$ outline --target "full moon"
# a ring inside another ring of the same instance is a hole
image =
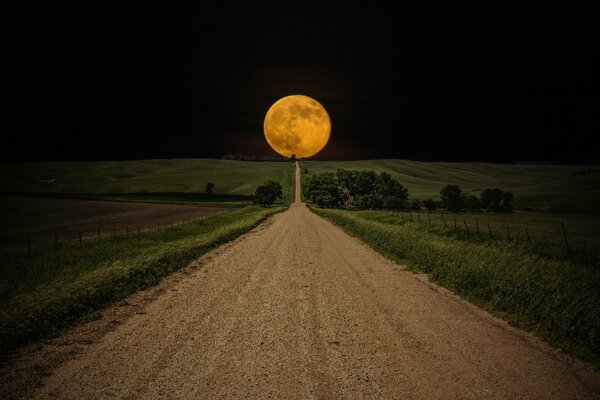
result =
[[[269,145],[278,153],[286,157],[290,157],[294,154],[298,158],[310,157],[322,150],[329,140],[331,129],[331,123],[328,113],[320,103],[309,97],[302,95],[290,95],[279,100],[272,105],[266,115],[264,122],[264,134]]]

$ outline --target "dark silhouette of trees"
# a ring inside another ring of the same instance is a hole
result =
[[[406,207],[408,199],[408,191],[404,186],[394,179],[387,173],[378,174],[373,171],[359,171],[339,169],[335,174],[327,173],[313,175],[306,185],[305,197],[315,205],[328,204],[323,207],[339,207],[343,206],[362,209],[402,209]]]
[[[206,194],[213,194],[214,192],[215,184],[211,182],[207,182],[205,190]]]
[[[482,204],[480,200],[477,196],[472,194],[469,194],[464,196],[464,204],[466,209],[472,212],[480,212],[482,208]]]
[[[282,197],[282,189],[281,185],[277,182],[271,181],[269,180],[262,185],[258,186],[255,193],[253,201],[255,204],[259,204],[265,207],[274,203],[275,200]]]
[[[513,209],[512,204],[514,200],[513,193],[506,191],[506,192],[498,188],[490,189],[488,188],[483,191],[481,195],[481,199],[482,207],[489,211],[496,213],[511,213]]]
[[[343,203],[345,199],[345,196],[334,173],[322,173],[320,174],[314,174],[307,183],[305,189],[305,197],[306,199],[319,207],[334,208],[340,207]]]
[[[463,209],[464,205],[464,199],[462,195],[462,191],[458,185],[447,185],[440,191],[442,206],[444,207],[449,211],[459,211]]]
[[[436,209],[437,207],[437,205],[435,201],[431,199],[426,199],[428,200],[423,201],[423,206],[427,208],[427,209],[430,213]]]
[[[410,211],[420,211],[422,206],[420,201],[416,200],[411,200],[408,207]]]

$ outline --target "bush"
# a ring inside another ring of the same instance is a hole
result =
[[[482,204],[479,198],[478,197],[472,194],[468,194],[470,195],[465,195],[464,200],[465,208],[472,212],[480,212],[482,208]]]
[[[209,182],[206,184],[206,188],[205,190],[206,194],[213,194],[214,192],[215,184],[211,182]]]
[[[282,189],[281,185],[277,182],[271,181],[267,181],[262,185],[258,186],[255,193],[253,201],[255,204],[259,204],[265,207],[274,203],[275,200],[282,197]]]
[[[455,185],[446,185],[440,192],[442,202],[442,206],[446,208],[449,211],[454,211],[456,212],[462,210],[464,206],[464,200],[462,195],[462,191],[459,186]]]
[[[421,202],[417,200],[411,200],[408,209],[414,211],[420,211],[421,209]]]
[[[487,188],[483,191],[481,195],[481,201],[482,207],[489,211],[496,213],[496,212],[503,213],[511,213],[513,209],[512,207],[512,203],[514,200],[513,194],[510,192],[506,192],[498,188],[492,189]]]
[[[305,194],[306,199],[319,207],[324,207],[333,208],[340,207],[344,202],[347,196],[343,192],[336,177],[333,173],[314,174],[309,181],[306,183]]]
[[[358,171],[338,169],[336,173],[314,174],[305,186],[305,197],[314,204],[320,207],[336,208],[343,206],[361,209],[405,209],[408,199],[408,191],[404,186],[394,179],[387,173],[378,174],[373,171]]]
[[[425,206],[430,213],[436,209],[437,207],[437,205],[435,201],[431,199],[426,199],[428,200],[423,201],[423,206]]]

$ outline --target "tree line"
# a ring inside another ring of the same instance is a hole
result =
[[[393,210],[420,210],[423,205],[430,211],[440,207],[452,211],[459,211],[466,210],[476,212],[484,210],[492,212],[512,212],[513,193],[497,188],[485,189],[478,198],[475,194],[464,194],[458,185],[447,185],[440,190],[440,201],[429,199],[422,202],[409,198],[408,189],[386,172],[377,173],[369,170],[362,171],[338,169],[335,173],[329,172],[314,174],[307,182],[304,189],[305,199],[318,207],[325,208],[380,209]]]

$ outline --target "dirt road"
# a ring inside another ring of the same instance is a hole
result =
[[[313,214],[298,200],[287,211],[277,215],[263,226],[216,251],[165,282],[154,299],[139,303],[135,312],[103,336],[77,348],[73,357],[58,364],[31,396],[35,398],[169,398],[269,398],[286,399],[304,398],[465,399],[560,399],[593,398],[598,395],[598,376],[586,364],[570,359],[530,335],[513,328],[421,277],[403,270],[330,223]]]

